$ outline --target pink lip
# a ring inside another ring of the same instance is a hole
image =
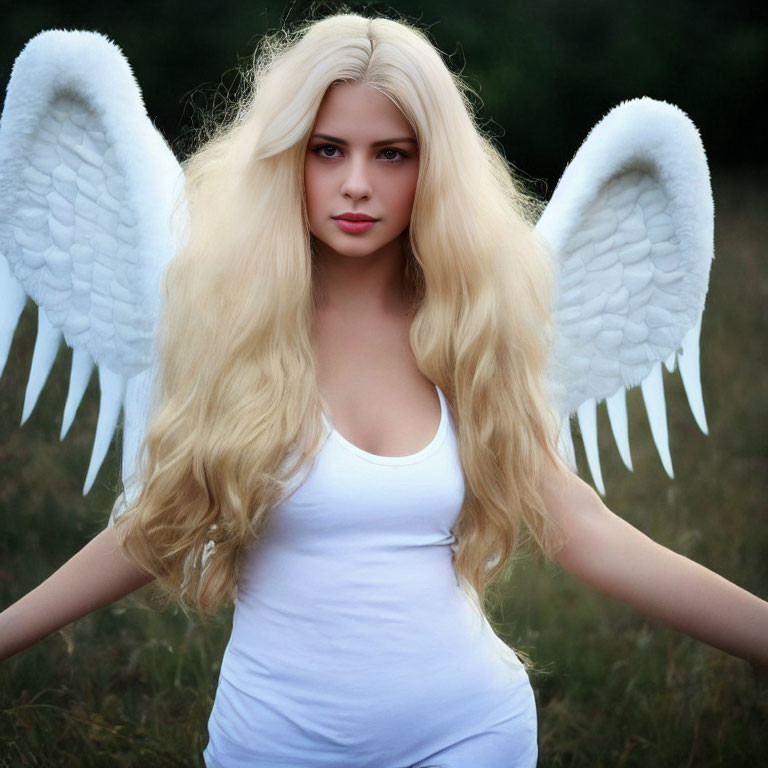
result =
[[[375,218],[363,213],[346,212],[333,217],[335,219],[342,219],[350,221],[376,221]]]
[[[370,229],[376,222],[374,221],[349,221],[345,219],[335,219],[338,226],[342,231],[349,233],[361,233]]]
[[[375,224],[377,220],[365,214],[353,213],[344,213],[336,217],[333,217],[337,225],[342,231],[352,234],[362,233],[368,230]]]

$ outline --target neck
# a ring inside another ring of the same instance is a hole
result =
[[[405,253],[401,242],[397,241],[368,256],[350,257],[339,254],[320,242],[315,242],[313,258],[313,275],[316,311],[330,311],[347,315],[359,316],[371,313],[406,314],[409,307],[404,277]]]

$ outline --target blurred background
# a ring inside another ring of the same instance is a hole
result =
[[[768,12],[763,4],[720,0],[566,1],[346,3],[268,2],[147,2],[6,2],[0,27],[0,83],[7,83],[13,61],[27,40],[45,28],[88,29],[104,32],[124,50],[142,89],[149,114],[181,158],[190,151],[202,122],[220,113],[239,90],[238,69],[247,64],[262,34],[343,9],[407,20],[424,29],[473,90],[480,124],[498,143],[531,192],[545,199],[588,131],[614,104],[644,95],[678,104],[698,126],[710,161],[716,213],[716,251],[702,333],[702,380],[711,435],[701,435],[692,418],[677,373],[664,375],[675,479],[668,479],[655,452],[639,392],[629,397],[634,474],[627,473],[617,456],[604,411],[600,412],[601,452],[609,506],[656,540],[693,558],[764,598],[768,597],[768,424],[766,343],[768,172],[764,111],[768,73]],[[501,637],[528,656],[540,712],[540,766],[742,766],[762,764],[768,743],[768,688],[764,672],[662,627],[590,591],[553,566],[527,554],[494,593],[493,623]],[[230,611],[207,627],[171,608],[148,607],[130,599],[97,613],[0,666],[0,766],[199,766],[220,658],[228,635]],[[117,451],[112,452],[88,498],[81,496],[99,404],[95,377],[67,440],[58,442],[71,353],[63,347],[37,408],[24,428],[18,428],[36,328],[36,314],[30,303],[22,318],[0,386],[0,606],[5,606],[38,583],[103,527],[118,485]]]

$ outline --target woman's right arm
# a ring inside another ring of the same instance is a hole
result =
[[[97,609],[112,603],[150,582],[154,578],[140,569],[125,557],[120,547],[114,528],[110,527],[100,533],[45,581],[0,614],[0,659],[5,658],[37,642],[57,630]]]

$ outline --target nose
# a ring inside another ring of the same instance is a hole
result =
[[[345,172],[341,186],[341,194],[345,197],[355,200],[368,198],[371,194],[371,181],[364,157],[352,155],[345,165]]]

